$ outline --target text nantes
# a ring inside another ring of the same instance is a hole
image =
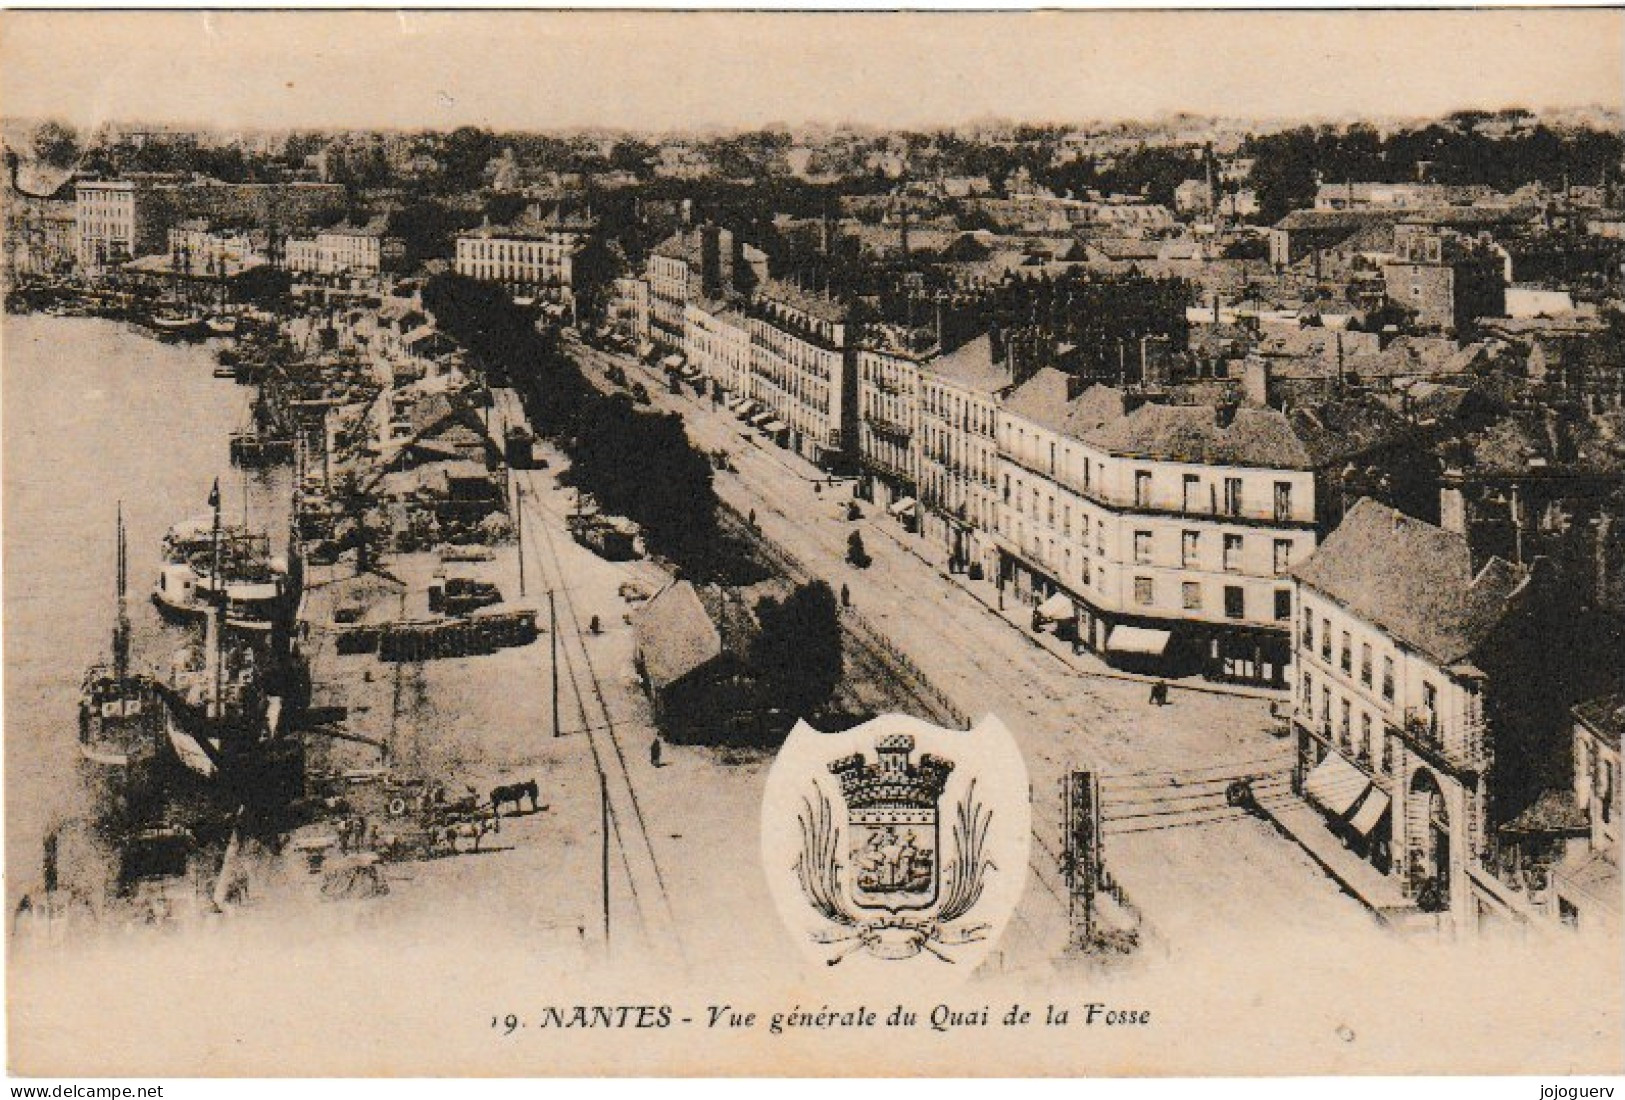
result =
[[[574,1028],[634,1029],[665,1028],[671,1025],[673,1018],[672,1008],[667,1005],[583,1005],[545,1006],[536,1022],[536,1027],[565,1029]]]

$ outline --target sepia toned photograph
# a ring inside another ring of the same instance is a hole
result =
[[[7,11],[1,14],[0,448],[7,1074],[20,1078],[1606,1075],[1625,1072],[1620,741],[1625,719],[1625,11],[1512,9],[1405,11]]]

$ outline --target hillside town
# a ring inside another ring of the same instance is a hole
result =
[[[221,481],[198,483],[189,559],[177,514],[164,550],[197,614],[196,662],[150,686],[172,711],[166,749],[131,727],[109,771],[176,752],[193,774],[92,829],[102,847],[139,846],[88,907],[173,921],[188,890],[206,914],[298,893],[375,906],[459,906],[533,870],[563,884],[530,919],[572,952],[628,937],[652,953],[693,951],[705,913],[769,911],[698,870],[718,850],[752,861],[764,769],[795,720],[833,730],[896,711],[963,729],[991,711],[1014,731],[1034,779],[1034,871],[1004,963],[1129,956],[1224,921],[1259,928],[1281,915],[1357,937],[1619,934],[1621,733],[1625,728],[1625,149],[1618,112],[1501,109],[1433,119],[1288,126],[1194,116],[1082,126],[985,123],[922,133],[827,127],[702,134],[218,130],[19,121],[6,126],[3,275],[8,327],[28,315],[113,321],[143,339],[205,352],[249,412],[228,441],[246,516],[222,520]],[[1098,779],[1099,865],[1081,875],[1056,784],[1082,770]],[[68,889],[68,834],[52,826],[34,914]],[[117,691],[131,679],[121,525],[115,665],[96,690]],[[247,472],[282,471],[281,514],[249,522]],[[273,704],[236,711],[221,686],[240,677]],[[227,552],[258,523],[287,553]],[[81,747],[111,735],[100,717],[81,728]]]

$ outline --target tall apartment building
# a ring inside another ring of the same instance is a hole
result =
[[[753,351],[750,321],[738,306],[716,299],[702,299],[686,305],[683,351],[690,367],[706,380],[713,394],[743,395],[749,392]]]
[[[487,223],[456,238],[454,264],[456,272],[474,279],[501,284],[516,294],[557,302],[572,301],[575,257],[582,251],[593,224],[584,219],[553,214],[544,218],[533,206],[505,227]]]
[[[995,576],[1000,556],[993,538],[999,509],[997,427],[998,403],[1016,382],[1007,353],[996,356],[991,338],[985,334],[932,361],[919,375],[917,452],[921,532],[945,547],[952,568]]]
[[[1297,760],[1293,784],[1324,817],[1326,827],[1388,880],[1377,902],[1412,907],[1464,930],[1492,917],[1528,919],[1529,899],[1499,856],[1506,842],[1501,829],[1548,791],[1569,784],[1572,738],[1568,709],[1589,690],[1576,669],[1607,675],[1590,634],[1543,565],[1524,570],[1495,557],[1477,564],[1465,538],[1365,499],[1353,507],[1312,558],[1292,571],[1297,598],[1294,638]]]
[[[1288,571],[1314,551],[1316,521],[1314,459],[1281,413],[1270,410],[1144,404],[1125,414],[1124,395],[1100,386],[1078,395],[1056,371],[1041,371],[1011,395],[999,417],[1001,578],[1023,598],[1046,604],[1047,618],[1072,624],[1080,643],[1111,658],[1178,672],[1198,666],[1210,677],[1284,686],[1290,661],[1291,587]]]
[[[802,456],[828,469],[846,467],[854,456],[857,435],[855,349],[848,341],[849,328],[845,307],[830,298],[770,279],[760,287],[747,313],[752,341],[751,384],[748,396],[772,411],[787,426],[789,445]]]
[[[887,507],[910,511],[918,508],[920,467],[918,439],[921,376],[936,355],[936,348],[919,352],[898,345],[895,341],[871,337],[871,346],[860,347],[856,353],[859,481],[857,495]]]

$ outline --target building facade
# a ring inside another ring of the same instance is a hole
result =
[[[4,250],[4,271],[8,279],[65,273],[73,268],[78,254],[78,235],[74,201],[29,196],[12,191],[5,195],[5,221],[4,236],[0,243]]]
[[[454,268],[457,273],[478,280],[502,284],[513,293],[558,302],[571,300],[574,281],[574,261],[585,245],[584,229],[553,218],[541,219],[533,210],[507,226],[484,225],[456,238]]]
[[[845,307],[828,298],[771,280],[761,287],[748,312],[752,346],[750,398],[774,412],[787,428],[789,445],[805,458],[829,469],[844,468],[854,456],[856,437],[856,396],[855,349],[849,345]]]
[[[1621,842],[1620,817],[1622,806],[1621,736],[1625,731],[1625,692],[1590,699],[1574,707],[1573,799],[1585,822],[1584,834],[1551,874],[1555,915],[1563,924],[1588,932],[1598,929],[1617,932],[1621,925]]]
[[[934,360],[921,371],[919,386],[918,481],[922,533],[942,545],[948,554],[951,568],[995,578],[1000,556],[993,536],[999,511],[997,422],[999,402],[1015,383],[1004,355],[996,359],[990,337],[984,335]]]
[[[1506,315],[1506,256],[1489,245],[1451,232],[1401,227],[1412,231],[1395,233],[1399,258],[1382,266],[1387,299],[1415,313],[1417,325],[1449,333],[1463,332],[1475,318]]]
[[[859,348],[856,358],[858,422],[859,496],[887,507],[918,508],[919,455],[918,438],[921,375],[932,357],[931,353],[916,353],[888,344]]]
[[[81,270],[89,274],[99,274],[108,268],[136,257],[161,251],[166,247],[169,222],[169,205],[157,189],[130,179],[113,180],[82,180],[76,186],[77,261]]]
[[[304,274],[324,276],[355,276],[370,278],[399,266],[405,255],[404,240],[386,235],[383,219],[379,219],[362,226],[343,224],[319,231],[313,235],[288,238],[284,244],[284,262],[290,270]]]
[[[655,343],[666,349],[681,350],[684,343],[685,312],[689,303],[699,296],[702,261],[702,245],[698,232],[678,233],[658,245],[650,255],[647,270],[649,290],[649,333]]]
[[[1002,578],[1035,603],[1063,588],[1073,597],[1078,642],[1113,659],[1171,672],[1200,668],[1208,677],[1285,687],[1291,656],[1292,588],[1288,571],[1311,555],[1316,543],[1315,477],[1310,456],[1282,415],[1274,410],[1144,404],[1122,416],[1122,395],[1098,386],[1079,399],[1024,400],[1019,390],[1000,421]],[[1042,385],[1054,372],[1040,372],[1023,390]]]
[[[708,383],[713,394],[745,395],[749,390],[753,355],[750,322],[742,311],[724,302],[706,299],[691,303],[686,307],[683,351],[689,366],[697,370]]]
[[[640,345],[650,338],[650,313],[651,305],[650,284],[647,279],[633,276],[621,276],[614,281],[607,311],[607,319],[610,325]]]
[[[1583,667],[1586,631],[1542,569],[1523,570],[1494,557],[1478,565],[1464,538],[1363,498],[1308,562],[1294,570],[1298,607],[1294,634],[1296,763],[1293,786],[1324,816],[1327,828],[1387,879],[1389,894],[1447,926],[1467,930],[1497,919],[1527,920],[1532,904],[1519,877],[1505,873],[1503,826],[1536,803],[1543,791],[1567,782],[1571,732],[1564,718],[1578,685],[1559,670]]]

